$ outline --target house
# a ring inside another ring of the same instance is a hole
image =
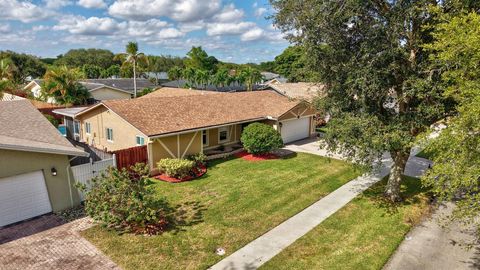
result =
[[[232,93],[225,93],[168,88],[158,90],[144,98],[128,100],[114,100],[104,101],[76,114],[74,118],[80,122],[80,138],[87,143],[101,149],[112,151],[143,145],[147,145],[148,156],[151,169],[155,169],[157,162],[163,158],[182,158],[188,155],[204,152],[213,149],[231,146],[240,143],[240,137],[244,127],[253,122],[261,122],[271,125],[280,132],[284,142],[287,143],[309,137],[314,134],[314,124],[313,117],[316,113],[307,102],[291,100],[272,91],[259,91]]]
[[[25,100],[25,98],[15,95],[8,93],[3,93],[3,96],[1,93],[0,101],[8,101],[21,100]]]
[[[291,83],[284,83],[276,81],[272,81],[267,84],[267,89],[273,90],[280,94],[293,99],[311,101],[316,97],[324,94],[323,89],[324,91],[324,86],[319,84],[303,82]]]
[[[262,78],[263,76],[263,82],[261,82],[267,84],[265,83],[276,81],[276,82],[285,83],[287,82],[287,78],[284,77],[279,74],[274,73],[270,72],[261,72]]]
[[[134,81],[130,78],[119,78],[117,79],[96,79],[80,80],[79,83],[83,85],[90,93],[92,97],[92,103],[104,100],[119,99],[129,99],[133,97],[134,93]],[[37,98],[41,97],[41,87],[43,80],[39,79],[36,79],[27,84],[24,89],[32,92],[33,96]],[[148,79],[137,78],[136,82],[137,86],[137,93],[139,93],[146,88],[155,89],[159,87],[147,80]],[[52,103],[55,101],[50,98],[48,102]]]
[[[70,158],[77,156],[86,156],[86,153],[76,148],[60,135],[53,125],[27,100],[0,102],[0,227],[54,211],[60,211],[80,203],[69,165]]]
[[[242,84],[236,83],[238,82],[234,82],[227,86],[217,86],[212,84],[195,86],[195,88],[200,89],[202,89],[207,91],[228,92],[237,92],[246,91],[246,86]],[[166,82],[161,84],[163,87],[172,88],[183,88],[190,83],[186,80],[182,79],[178,80],[175,80]],[[253,90],[262,90],[266,87],[262,84],[257,84],[253,85]]]
[[[83,110],[87,109],[89,107],[71,107],[69,108],[63,108],[54,110],[51,112],[62,118],[62,124],[58,128],[61,134],[65,137],[72,140],[79,141],[80,139],[80,122],[77,120],[75,120],[75,115]]]

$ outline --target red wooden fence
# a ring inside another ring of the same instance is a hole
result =
[[[117,164],[117,168],[121,169],[122,168],[129,168],[137,163],[143,163],[148,164],[147,146],[136,146],[138,147],[134,147],[115,151],[111,152],[114,153],[116,157]]]

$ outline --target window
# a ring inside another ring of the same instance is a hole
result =
[[[85,130],[86,134],[91,134],[91,124],[87,122],[85,122]]]
[[[78,121],[74,121],[74,128],[73,126],[74,130],[74,134],[77,134],[78,136],[80,129],[80,123]]]
[[[202,133],[202,141],[204,146],[208,146],[208,130],[203,130]]]
[[[144,138],[140,136],[136,136],[136,144],[139,146],[143,146],[145,144],[145,140]]]
[[[228,128],[226,127],[222,127],[220,128],[219,129],[219,140],[218,138],[219,143],[222,143],[228,141],[229,137],[229,135]]]
[[[113,142],[113,129],[110,128],[106,128],[106,135],[107,141]]]

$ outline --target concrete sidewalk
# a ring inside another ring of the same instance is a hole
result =
[[[365,190],[388,174],[391,161],[385,160],[381,169],[375,174],[361,176],[349,182],[276,227],[248,244],[210,268],[213,270],[256,269],[279,253],[298,239],[307,233],[340,209]]]
[[[390,259],[383,269],[388,270],[406,269],[413,270],[440,270],[463,269],[480,269],[480,243],[477,243],[470,248],[466,248],[465,244],[475,243],[476,231],[474,225],[466,226],[456,222],[449,224],[446,228],[441,226],[440,219],[451,213],[454,205],[451,203],[439,206],[431,217],[426,219],[409,232],[400,246]]]

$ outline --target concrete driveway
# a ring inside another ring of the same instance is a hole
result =
[[[341,154],[337,153],[331,153],[324,149],[320,147],[319,143],[318,138],[308,138],[306,139],[305,139],[286,144],[283,149],[285,149],[296,152],[300,152],[313,154],[332,158],[337,159],[343,160],[345,159]]]
[[[78,269],[93,270],[120,269],[111,260],[99,251],[96,247],[80,236],[79,232],[93,226],[92,221],[88,218],[79,219],[69,223],[64,223],[56,215],[48,215],[1,229],[0,230],[0,269],[17,269],[21,270],[28,269]]]

